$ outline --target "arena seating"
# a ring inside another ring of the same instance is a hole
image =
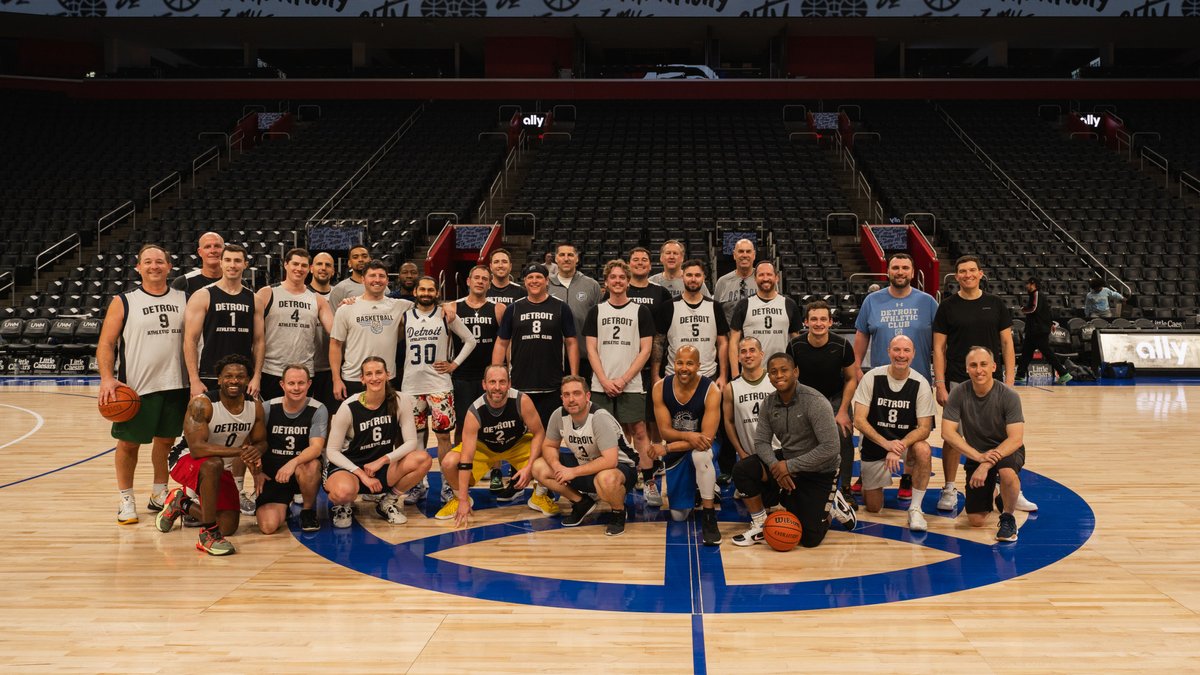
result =
[[[1160,138],[1142,136],[1138,138],[1138,145],[1151,148],[1169,160],[1172,175],[1183,170],[1200,179],[1200,131],[1194,122],[1200,117],[1200,105],[1192,101],[1121,101],[1113,102],[1117,115],[1124,121],[1128,132],[1157,132]]]
[[[900,218],[909,213],[933,213],[937,217],[936,236],[952,258],[968,254],[980,255],[987,275],[989,290],[1003,297],[1011,308],[1019,308],[1025,301],[1024,278],[1039,276],[1054,308],[1063,314],[1069,307],[1080,307],[1092,272],[1070,249],[1036,219],[947,126],[930,104],[923,102],[863,102],[864,128],[881,134],[879,139],[865,137],[853,150],[870,184],[880,193],[886,216]]]
[[[1059,224],[1087,246],[1108,267],[1135,290],[1134,317],[1169,319],[1195,314],[1197,297],[1179,287],[1182,281],[1197,282],[1196,254],[1200,253],[1200,231],[1196,227],[1200,213],[1116,153],[1088,138],[1069,139],[1062,131],[1038,119],[1034,102],[948,103],[947,108],[961,125],[1018,184],[1051,214]]]

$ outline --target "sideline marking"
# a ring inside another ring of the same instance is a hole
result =
[[[36,412],[25,408],[4,403],[0,403],[1,406],[25,412],[33,416],[37,419],[37,423],[34,428],[25,434],[15,439],[0,445],[0,450],[20,442],[33,435],[43,427],[45,422],[44,418]]]

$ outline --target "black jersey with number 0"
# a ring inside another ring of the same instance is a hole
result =
[[[237,294],[230,294],[215,286],[207,287],[210,299],[202,330],[203,343],[199,366],[200,377],[215,378],[217,374],[214,367],[217,361],[228,354],[240,354],[248,358],[252,356],[255,301],[254,293],[243,286]]]
[[[496,317],[496,305],[487,300],[481,308],[473,308],[463,299],[456,302],[456,311],[460,321],[472,332],[477,342],[475,348],[463,363],[453,373],[454,379],[465,380],[481,380],[484,374],[484,370],[490,363],[499,326]],[[462,349],[462,341],[456,336],[452,335],[455,351]]]

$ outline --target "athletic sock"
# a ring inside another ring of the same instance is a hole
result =
[[[155,497],[161,495],[167,491],[167,483],[152,483],[152,492]]]
[[[926,490],[924,489],[919,490],[914,488],[912,491],[912,499],[909,508],[910,511],[921,511],[921,506]]]
[[[757,527],[762,526],[765,522],[767,514],[766,509],[752,513],[751,516],[752,524]]]
[[[236,488],[239,493],[244,491],[244,477],[235,477],[234,480]]]
[[[548,494],[548,489],[542,485],[538,484],[534,491],[534,495],[540,495],[544,496]]]
[[[945,485],[944,489],[948,490],[952,490],[956,489],[956,484],[953,482],[947,482]]]
[[[122,499],[134,500],[134,491],[133,488],[119,490],[119,493]]]

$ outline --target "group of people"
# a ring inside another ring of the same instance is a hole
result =
[[[889,285],[865,298],[853,344],[833,333],[832,309],[820,300],[802,308],[778,292],[779,272],[745,239],[734,246],[735,268],[708,291],[705,262],[686,258],[683,244],[668,240],[658,252],[663,271],[651,276],[651,252],[641,247],[605,265],[599,281],[579,271],[579,251],[569,243],[556,247],[553,272],[541,261],[526,265],[516,284],[510,254],[501,248],[467,274],[467,296],[442,304],[436,281],[406,262],[391,293],[387,267],[362,246],[349,250],[346,277],[334,286],[335,259],[296,248],[283,255],[283,281],[254,292],[244,286],[246,251],[209,232],[199,240],[200,268],[169,283],[170,254],[149,243],[137,255],[140,285],[112,299],[98,348],[101,404],[124,382],[141,395],[141,409],[131,421],[114,424],[120,523],[138,522],[132,481],[140,445],[152,443],[153,485],[148,507],[165,533],[179,521],[200,526],[197,547],[214,555],[230,554],[240,515],[252,515],[268,535],[284,525],[292,501],[300,502],[299,527],[319,530],[315,499],[322,485],[328,496],[332,526],[350,527],[357,498],[374,500],[376,514],[391,523],[406,523],[404,506],[425,499],[433,460],[424,449],[425,432],[435,435],[443,485],[437,518],[465,525],[472,515],[471,487],[488,477],[499,501],[515,501],[533,487],[527,506],[547,515],[560,515],[558,496],[571,503],[561,525],[577,526],[603,503],[608,505],[607,536],[624,533],[626,494],[640,489],[649,508],[667,506],[673,520],[698,519],[704,544],[719,545],[719,485],[728,478],[751,513],[751,526],[732,540],[746,546],[761,542],[767,509],[783,506],[800,518],[806,548],[818,545],[834,520],[850,530],[856,526],[856,489],[870,511],[879,511],[893,474],[902,472],[899,497],[910,502],[908,524],[914,532],[927,529],[920,504],[931,475],[930,432],[937,403],[943,405],[944,485],[937,506],[948,512],[959,508],[955,480],[961,454],[967,462],[966,508],[972,525],[983,526],[997,488],[1003,507],[997,539],[1016,540],[1014,508],[1036,509],[1020,495],[1018,474],[1024,457],[1020,401],[1010,388],[1014,374],[1011,320],[1001,301],[979,290],[980,261],[968,256],[956,262],[960,291],[940,304],[912,285],[913,259],[898,253],[888,260]],[[854,428],[863,433],[861,481],[851,486]],[[506,483],[496,471],[505,463],[515,471]],[[994,377],[999,359],[1005,383]],[[181,486],[167,491],[168,475]]]

